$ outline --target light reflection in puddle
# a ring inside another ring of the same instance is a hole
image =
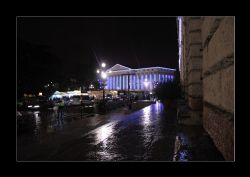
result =
[[[108,146],[107,145],[107,138],[113,134],[113,130],[115,123],[110,123],[106,124],[97,129],[92,132],[95,136],[95,142],[92,144],[96,145],[102,142],[104,147]]]
[[[109,137],[114,133],[114,126],[117,124],[115,123],[108,123],[96,129],[85,135],[93,134],[94,136],[94,142],[90,144],[95,145],[97,145],[101,143],[101,146],[97,149],[99,149],[96,153],[98,159],[101,160],[110,160],[114,158],[114,154],[113,154],[109,151],[108,142]],[[113,140],[111,137],[111,141],[114,141],[114,137]],[[90,156],[94,155],[90,153],[89,156]]]
[[[34,115],[35,125],[35,130],[34,128],[35,134],[37,134],[40,128],[41,120],[41,118],[39,114],[40,114],[40,111],[36,111],[32,114]]]
[[[143,133],[143,143],[145,147],[146,148],[150,148],[150,146],[152,146],[154,142],[156,142],[159,137],[161,137],[161,132],[156,128],[158,124],[160,121],[161,115],[164,109],[163,106],[163,104],[157,101],[155,104],[148,106],[143,109],[142,110],[142,117]],[[158,123],[156,123],[157,121]]]
[[[157,100],[156,103],[154,105],[155,111],[156,109],[156,114],[159,114],[161,106],[159,102]]]
[[[180,136],[177,135],[176,137],[174,151],[173,161],[178,161],[182,162],[189,161],[191,157],[191,155],[188,148],[187,149],[188,145],[188,141],[187,137],[186,137],[182,134],[178,135]]]
[[[150,144],[152,136],[152,132],[149,131],[151,130],[149,126],[152,124],[151,115],[150,116],[151,110],[151,106],[147,106],[149,107],[145,107],[142,111],[143,114],[142,115],[143,133],[142,131],[143,135],[143,143],[145,147],[148,147]]]
[[[144,107],[142,116],[143,122],[143,123],[145,126],[149,125],[151,121],[150,120],[150,116],[151,106],[149,106],[145,108]]]

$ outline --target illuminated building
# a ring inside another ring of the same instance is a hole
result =
[[[160,67],[153,67],[134,69],[120,65],[121,64],[117,64],[107,70],[108,75],[107,76],[106,85],[106,89],[110,90],[125,91],[151,91],[155,88],[156,84],[166,82],[173,80],[175,71],[177,70],[168,68]]]

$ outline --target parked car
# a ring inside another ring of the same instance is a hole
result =
[[[89,95],[83,95],[81,98],[81,104],[85,107],[93,107],[94,101],[95,100],[91,99]]]
[[[37,110],[41,108],[41,103],[38,101],[30,101],[27,105],[28,110]]]
[[[53,102],[46,99],[47,98],[40,97],[36,98],[36,97],[34,98],[26,98],[22,103],[19,110],[27,111],[28,110],[47,110],[48,108],[52,108],[54,106]]]
[[[81,96],[75,95],[76,96],[72,96],[70,99],[69,103],[67,104],[72,105],[81,105]]]

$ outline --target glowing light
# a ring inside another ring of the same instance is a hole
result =
[[[42,92],[38,92],[40,93],[37,95],[42,96]]]
[[[147,88],[149,85],[149,83],[146,77],[144,81],[144,86]]]
[[[39,108],[40,106],[39,105],[35,105],[34,108]]]
[[[107,78],[107,74],[104,72],[102,72],[101,75],[102,78],[105,79]]]
[[[29,105],[28,108],[32,108],[32,105]]]
[[[104,68],[107,66],[105,65],[107,64],[103,63],[100,65]]]
[[[100,73],[100,70],[98,68],[97,73]]]

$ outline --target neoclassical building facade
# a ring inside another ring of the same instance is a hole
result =
[[[152,91],[156,85],[156,84],[173,80],[174,78],[175,69],[166,68],[162,67],[154,67],[144,68],[134,69],[118,64],[117,64],[107,70],[107,72],[106,89],[110,90],[123,91]]]

